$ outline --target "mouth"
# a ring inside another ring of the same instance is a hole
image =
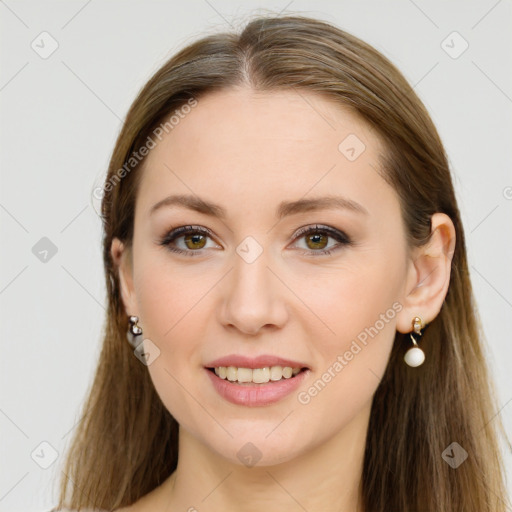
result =
[[[260,407],[269,406],[278,402],[293,394],[305,381],[310,373],[310,369],[306,367],[292,367],[272,366],[257,368],[251,368],[230,366],[228,367],[205,367],[205,371],[215,391],[225,400],[238,406],[253,407]]]
[[[294,367],[277,365],[275,366],[269,366],[258,368],[250,368],[230,366],[206,367],[206,369],[221,379],[241,386],[256,386],[277,383],[282,381],[296,378],[300,374],[310,369],[306,367]]]

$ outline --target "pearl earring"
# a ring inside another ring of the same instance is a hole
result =
[[[418,347],[417,342],[411,331],[410,336],[414,346],[407,351],[404,357],[404,361],[411,367],[417,367],[424,363],[425,357],[423,350]],[[415,334],[421,337],[422,321],[420,317],[415,317],[412,321],[413,329]]]

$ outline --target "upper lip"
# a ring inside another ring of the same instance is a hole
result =
[[[205,365],[206,368],[225,367],[233,366],[234,367],[255,369],[259,368],[277,366],[297,368],[307,368],[307,365],[303,364],[303,363],[283,358],[273,355],[262,355],[255,357],[249,357],[241,355],[232,354],[213,360]]]

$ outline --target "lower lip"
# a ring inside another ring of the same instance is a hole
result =
[[[293,377],[263,384],[246,384],[242,385],[234,383],[226,379],[222,379],[213,372],[207,369],[205,369],[216,391],[225,399],[233,404],[251,407],[265,406],[276,402],[288,395],[298,388],[305,378],[309,370],[303,370]]]

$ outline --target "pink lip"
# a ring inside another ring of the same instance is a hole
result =
[[[235,367],[255,369],[255,368],[259,368],[275,366],[286,366],[294,368],[303,368],[308,366],[300,362],[290,360],[271,355],[261,355],[253,358],[234,354],[217,359],[206,364],[205,367],[209,368],[234,366]]]
[[[214,387],[218,394],[231,403],[251,407],[265,406],[277,402],[294,391],[304,380],[311,371],[305,370],[300,372],[295,376],[288,379],[283,379],[279,381],[262,384],[237,384],[219,377],[211,370],[205,369]],[[288,364],[284,366],[292,366]],[[241,365],[241,367],[249,367]],[[224,366],[223,364],[218,366]]]

